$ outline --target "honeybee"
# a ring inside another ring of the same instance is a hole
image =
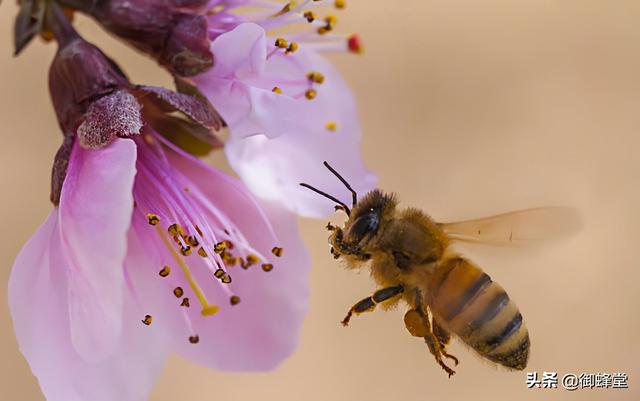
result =
[[[410,307],[403,318],[410,335],[423,338],[436,361],[450,377],[456,372],[444,362],[449,358],[457,367],[459,360],[447,352],[446,347],[453,335],[476,351],[482,358],[510,369],[522,370],[526,367],[530,348],[529,335],[520,311],[501,286],[495,282],[479,267],[453,250],[451,244],[456,241],[495,244],[511,244],[555,234],[564,236],[579,229],[579,217],[574,209],[555,207],[522,210],[481,219],[449,223],[438,223],[420,210],[413,208],[400,209],[395,196],[377,189],[370,191],[359,202],[357,194],[345,179],[325,161],[325,166],[339,179],[352,194],[352,208],[335,197],[305,183],[301,185],[335,202],[337,210],[345,212],[348,218],[343,228],[329,224],[331,252],[335,259],[343,258],[348,268],[370,267],[372,277],[381,288],[351,307],[342,322],[344,326],[348,325],[352,316],[375,310],[377,305],[392,306],[403,300]]]

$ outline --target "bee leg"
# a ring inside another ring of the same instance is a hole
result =
[[[404,288],[402,285],[398,285],[377,290],[372,296],[363,299],[352,306],[345,317],[341,322],[343,326],[347,326],[354,312],[357,315],[366,312],[372,312],[378,304],[388,300],[404,292]]]
[[[445,347],[449,343],[450,339],[450,333],[443,328],[435,318],[432,319],[433,327],[433,332],[435,336],[439,342],[442,348],[442,355],[448,358],[453,360],[456,366],[460,363],[455,356],[447,353]]]
[[[430,351],[438,363],[447,374],[451,377],[456,372],[447,366],[442,359],[442,356],[453,358],[457,366],[457,358],[447,354],[437,335],[432,331],[428,315],[420,305],[418,308],[409,310],[405,315],[404,319],[406,327],[411,334],[416,337],[423,337]],[[447,337],[441,337],[444,339]]]

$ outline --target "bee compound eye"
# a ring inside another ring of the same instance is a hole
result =
[[[352,226],[350,227],[349,234],[352,238],[361,239],[370,234],[374,233],[378,229],[379,223],[379,218],[377,213],[373,212],[362,216],[358,217]]]

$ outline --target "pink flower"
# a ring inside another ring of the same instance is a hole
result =
[[[65,138],[54,165],[52,196],[56,207],[19,254],[12,269],[9,286],[9,303],[18,342],[48,401],[128,401],[146,399],[168,353],[177,352],[197,363],[216,369],[247,371],[272,369],[293,352],[306,308],[308,272],[310,261],[299,238],[294,217],[275,203],[257,203],[242,183],[198,161],[156,131],[156,127],[192,128],[198,124],[216,125],[212,111],[194,99],[162,89],[130,85],[115,66],[100,51],[69,32],[58,35],[61,46],[50,71],[52,97]],[[178,123],[166,112],[184,114]]]
[[[213,40],[211,50],[216,60],[212,69],[194,77],[194,81],[220,113],[229,127],[230,137],[224,148],[230,164],[258,197],[279,202],[298,214],[309,216],[323,216],[331,212],[331,206],[318,197],[297,185],[302,181],[319,181],[327,176],[321,161],[327,160],[351,181],[358,191],[365,192],[374,186],[376,178],[364,165],[359,150],[361,135],[354,98],[348,87],[335,68],[319,54],[326,51],[360,51],[358,36],[342,36],[331,34],[336,20],[332,15],[321,19],[314,9],[319,3],[308,0],[283,4],[246,0],[212,1],[208,19],[210,36]],[[269,38],[266,31],[302,22],[310,27],[306,31]],[[343,194],[345,189],[335,182],[327,184],[324,189],[333,194]],[[249,14],[235,13],[237,7],[258,7],[264,10]]]

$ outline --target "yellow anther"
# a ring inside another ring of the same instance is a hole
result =
[[[219,268],[214,272],[214,276],[219,279],[223,277],[225,275],[225,271],[223,269]]]
[[[276,47],[281,48],[287,48],[289,45],[286,39],[282,38],[277,38],[274,43]]]
[[[306,20],[310,23],[312,22],[316,19],[316,15],[311,11],[305,11],[303,15]]]
[[[272,249],[272,253],[277,257],[281,257],[283,254],[283,248],[279,247],[273,247]]]
[[[174,236],[174,237],[179,235],[182,236],[184,235],[184,231],[180,225],[178,224],[173,224],[169,226],[167,230],[168,231],[170,235]]]
[[[186,245],[186,246],[181,247],[180,252],[183,256],[188,256],[192,253],[192,249],[190,246]]]
[[[159,271],[159,275],[162,277],[166,277],[170,274],[171,270],[169,266],[165,266]]]
[[[305,93],[305,97],[310,100],[314,99],[317,95],[317,91],[314,89],[308,89]]]
[[[230,275],[226,274],[222,277],[221,281],[225,284],[228,284],[232,282],[232,279]]]
[[[186,307],[190,307],[189,299],[190,298],[187,297],[183,298],[181,303],[180,306]]]
[[[285,14],[289,12],[297,6],[297,2],[293,1],[287,3],[282,9],[275,14],[274,13],[273,17],[277,17]]]
[[[205,257],[205,259],[208,255],[206,251],[203,247],[200,247],[197,252],[201,257]]]
[[[334,3],[335,8],[340,9],[344,9],[346,6],[346,1],[344,0],[335,0]]]
[[[273,92],[277,94],[282,94],[283,92],[281,88],[277,86],[275,86],[272,88],[272,92]]]
[[[223,254],[221,253],[225,250],[226,246],[224,242],[220,242],[214,245],[214,252],[218,254]]]
[[[269,272],[273,270],[273,264],[262,264],[262,270],[266,272]]]
[[[199,243],[198,239],[194,236],[187,236],[186,239],[187,243],[193,247],[197,247],[199,244]]]
[[[330,131],[335,132],[337,129],[337,123],[334,121],[329,121],[325,126],[326,129]]]
[[[297,42],[292,41],[287,48],[287,49],[285,53],[292,53],[298,50],[299,46]]]
[[[153,319],[151,315],[145,315],[144,319],[142,321],[143,324],[147,325],[151,325]],[[239,303],[239,300],[238,301]]]
[[[182,297],[184,295],[184,291],[181,287],[177,287],[173,290],[173,294],[178,298]]]
[[[189,268],[179,254],[174,249],[167,236],[159,226],[156,226],[157,231],[167,248],[173,256],[176,262],[181,268],[189,284],[202,306],[202,315],[206,316],[215,314],[219,308],[217,306],[209,304],[209,303],[204,293],[191,273]]]
[[[324,82],[325,78],[323,74],[319,72],[314,71],[307,73],[307,78],[312,82],[319,84],[321,84]]]
[[[199,336],[197,335],[193,335],[188,338],[189,342],[193,344],[197,344],[199,341]]]
[[[230,250],[234,248],[234,244],[230,241],[228,240],[224,240],[223,242],[225,245],[226,249],[228,249]]]
[[[155,226],[160,223],[160,219],[157,215],[149,213],[150,214],[147,214],[148,223],[153,226]]]
[[[329,15],[324,18],[324,20],[328,28],[332,28],[336,25],[337,21],[337,17],[336,17],[333,15]]]

